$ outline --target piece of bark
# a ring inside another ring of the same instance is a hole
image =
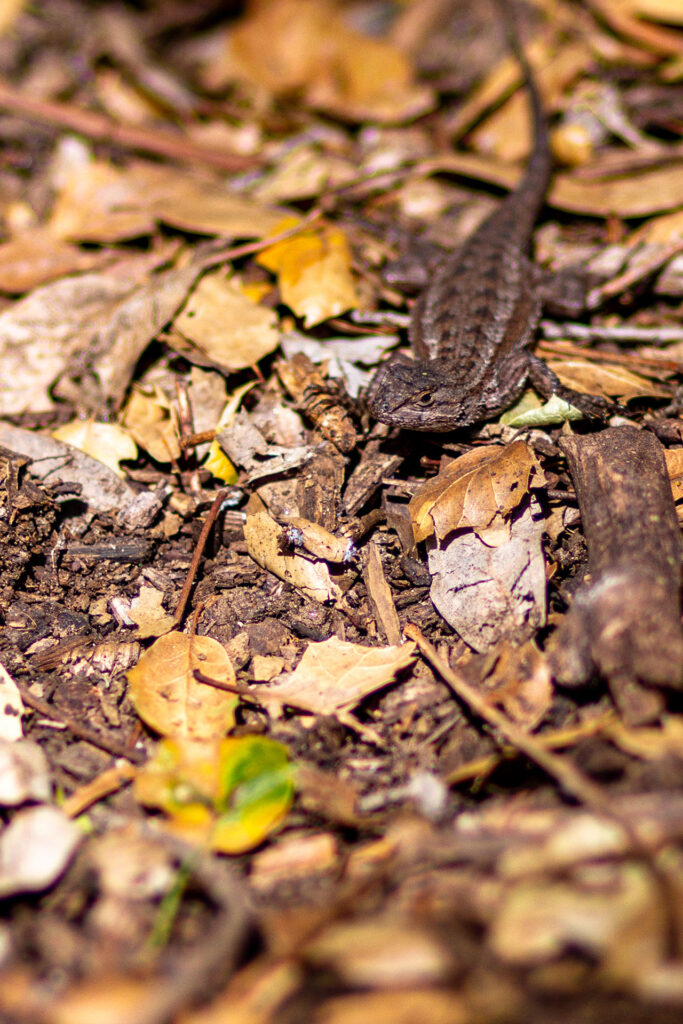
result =
[[[589,575],[550,645],[550,659],[557,680],[566,685],[581,685],[597,672],[607,679],[616,702],[631,725],[654,718],[662,707],[661,695],[642,686],[682,688],[683,680],[683,635],[680,600],[681,564],[681,538],[662,447],[653,434],[628,426],[607,429],[590,436],[569,436],[559,442],[566,456],[576,489],[589,555]]]
[[[305,413],[322,436],[333,443],[341,452],[350,453],[356,445],[356,432],[348,411],[341,405],[339,396],[334,394],[334,386],[327,382],[320,370],[305,354],[300,352],[287,361],[281,360],[277,365],[277,372],[283,384],[296,403],[298,408]]]
[[[387,643],[391,646],[399,646],[402,638],[400,625],[390,586],[386,579],[381,561],[379,545],[375,537],[367,544],[364,570],[363,574],[366,585],[368,596],[377,624],[386,637]]]
[[[358,514],[363,507],[367,505],[382,485],[382,481],[396,472],[404,461],[404,456],[384,449],[385,438],[374,438],[368,442],[360,462],[350,474],[343,496],[343,504],[348,515],[353,516]]]

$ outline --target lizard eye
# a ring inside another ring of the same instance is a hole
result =
[[[433,404],[434,398],[433,394],[429,391],[425,391],[417,396],[416,400],[419,405],[424,408],[431,406]]]

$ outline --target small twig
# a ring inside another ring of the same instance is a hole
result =
[[[153,130],[118,123],[103,115],[68,104],[36,98],[0,79],[0,108],[15,116],[66,129],[93,139],[128,149],[142,151],[177,160],[197,166],[211,166],[220,170],[234,172],[253,168],[259,162],[256,157],[228,152],[190,140],[178,134],[163,130]]]
[[[317,221],[322,219],[324,211],[317,205],[306,214],[293,226],[269,236],[250,242],[234,246],[225,247],[218,245],[214,251],[208,251],[202,265],[203,272],[223,263],[245,257],[261,251],[282,241],[286,241],[307,229]]]
[[[540,734],[536,740],[543,748],[552,750],[575,745],[579,740],[605,732],[609,733],[610,726],[615,723],[615,714],[610,710],[599,718],[586,720],[579,725]],[[501,748],[499,752],[467,762],[454,769],[443,778],[451,786],[470,779],[490,775],[503,761],[519,756],[520,752],[515,746],[507,745]]]
[[[19,683],[18,687],[23,703],[47,718],[66,727],[72,735],[89,743],[106,752],[118,757],[122,757],[134,763],[142,763],[146,758],[144,754],[135,750],[130,744],[123,743],[112,737],[92,729],[70,717],[59,713],[56,709],[44,701],[32,695],[26,687]]]
[[[566,794],[617,824],[627,841],[631,854],[643,863],[655,883],[660,900],[663,919],[666,923],[669,952],[674,956],[678,955],[683,943],[675,908],[677,904],[674,886],[666,873],[655,860],[652,852],[631,824],[616,813],[603,789],[587,776],[568,758],[543,747],[537,738],[526,732],[495,707],[490,706],[486,700],[463,676],[448,665],[415,625],[409,623],[404,630],[405,635],[416,642],[425,657],[453,693],[493,729],[499,743],[501,737],[540,767],[559,784]]]
[[[65,799],[61,806],[62,811],[69,817],[75,818],[82,814],[88,807],[113,793],[118,791],[134,779],[136,774],[136,768],[126,759],[119,759],[113,767],[106,769],[89,782],[78,788]]]
[[[227,489],[221,489],[216,495],[207,515],[198,539],[189,569],[173,616],[176,626],[180,624],[186,607],[210,531],[217,518],[220,508],[228,493]]]
[[[563,343],[559,341],[543,341],[537,347],[538,354],[544,354],[566,356],[573,358],[580,356],[598,363],[609,363],[636,367],[650,370],[650,375],[663,372],[679,373],[683,371],[683,363],[655,356],[648,357],[630,353],[604,352],[599,350],[582,348],[577,351],[576,347],[570,343]],[[683,332],[680,340],[683,340]]]
[[[485,698],[458,673],[447,664],[415,625],[409,623],[404,630],[406,636],[414,640],[428,661],[437,671],[452,692],[509,744],[524,754],[557,781],[565,792],[579,801],[602,810],[608,804],[603,791],[568,760],[543,747],[536,738],[518,726],[499,710],[489,704]]]
[[[628,324],[608,325],[589,325],[571,322],[556,322],[544,319],[540,321],[540,326],[545,338],[554,340],[567,338],[582,341],[614,341],[620,343],[645,343],[654,345],[683,342],[683,327],[668,325],[646,327]]]

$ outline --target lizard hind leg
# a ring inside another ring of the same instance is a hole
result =
[[[528,352],[528,378],[533,387],[547,401],[553,394],[568,402],[590,419],[607,420],[611,415],[623,414],[627,411],[622,407],[601,396],[597,396],[578,392],[573,389],[562,384],[557,376],[551,368],[537,356]]]

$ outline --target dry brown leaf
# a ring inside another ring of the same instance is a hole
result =
[[[278,202],[298,200],[318,197],[322,191],[340,186],[357,178],[358,169],[350,160],[326,151],[312,143],[299,146],[284,154],[277,164],[254,188],[253,195],[264,202]]]
[[[351,270],[352,256],[345,234],[337,227],[322,227],[303,230],[292,237],[267,248],[258,257],[258,263],[277,274],[282,301],[290,307],[295,314],[303,318],[306,327],[310,327],[359,305],[359,295]],[[296,219],[288,218],[279,224],[279,231],[296,226]]]
[[[683,203],[683,160],[671,160],[666,166],[656,165],[638,172],[631,171],[628,176],[591,180],[567,174],[556,175],[549,193],[550,204],[566,211],[604,217],[635,218],[677,208]]]
[[[614,396],[626,400],[637,397],[666,397],[668,392],[639,375],[618,364],[601,363],[597,364],[587,359],[548,359],[547,364],[557,375],[562,383],[580,393]]]
[[[419,488],[411,500],[409,507],[416,542],[423,541],[434,533],[440,540],[457,529],[472,529],[488,544],[504,543],[510,535],[504,519],[521,501],[528,490],[531,474],[539,471],[533,453],[521,439],[505,447],[491,445],[473,450],[453,461],[438,476]]]
[[[310,561],[295,553],[287,552],[285,531],[270,515],[261,499],[254,493],[246,506],[246,520],[244,526],[244,535],[249,553],[255,561],[281,579],[302,591],[308,597],[323,603],[341,597],[339,586],[331,579],[328,567],[323,561]]]
[[[253,7],[251,14],[237,25],[230,38],[230,56],[237,75],[277,95],[303,89],[307,103],[346,118],[394,121],[416,116],[429,108],[433,101],[432,91],[414,82],[412,68],[406,55],[387,42],[371,38],[351,29],[340,15],[337,5],[328,0],[276,0]],[[210,77],[216,79],[215,70]]]
[[[122,415],[123,422],[136,442],[158,462],[167,463],[179,457],[181,452],[176,429],[170,415],[169,404],[163,395],[158,392],[152,395],[145,394],[139,387],[134,387]]]
[[[152,233],[158,221],[183,230],[220,236],[228,239],[262,237],[272,233],[286,211],[270,207],[222,187],[213,179],[189,174],[182,170],[139,161],[117,168],[103,162],[95,161],[72,169],[53,209],[49,229],[56,238],[97,242],[114,242]]]
[[[110,243],[150,234],[156,226],[156,219],[151,209],[150,196],[154,195],[155,175],[148,170],[155,165],[136,164],[122,169],[101,161],[94,161],[83,165],[74,166],[70,171],[54,205],[48,228],[57,239]]]
[[[167,171],[165,179],[159,185],[151,203],[151,209],[161,222],[180,229],[203,234],[220,236],[227,239],[250,238],[262,238],[275,233],[278,225],[286,211],[281,208],[277,209],[217,186],[213,183]]]
[[[38,226],[14,236],[0,246],[0,291],[12,294],[20,294],[69,274],[88,270],[102,263],[102,252],[86,251],[55,238],[50,232]]]
[[[172,318],[185,301],[196,280],[211,257],[199,248],[185,265],[171,268],[149,276],[146,281],[127,295],[101,318],[96,330],[91,329],[81,340],[85,350],[98,353],[92,360],[92,368],[97,377],[105,399],[118,407],[125,394],[140,356],[149,343]]]
[[[112,423],[101,423],[89,418],[85,420],[73,420],[52,431],[52,435],[55,439],[70,444],[106,465],[120,477],[126,476],[119,466],[121,460],[137,459],[137,446],[127,430]]]
[[[208,741],[221,738],[234,724],[234,711],[237,701],[236,695],[197,681],[194,675],[195,669],[216,681],[235,684],[234,670],[225,649],[211,637],[183,634],[174,632],[161,637],[142,656],[137,665],[128,672],[131,699],[140,717],[159,734],[172,738]]]
[[[0,376],[0,415],[19,415],[29,409],[35,414],[52,408],[54,404],[50,389],[56,378],[65,371],[76,351],[88,343],[82,338],[92,339],[93,328],[134,290],[129,282],[110,275],[92,273],[76,278],[65,278],[38,288],[0,313],[0,360],[3,372]]]
[[[276,700],[317,714],[332,715],[347,712],[369,694],[389,684],[398,672],[415,660],[415,646],[412,642],[390,647],[372,648],[342,641],[334,636],[326,641],[309,644],[297,668],[280,682],[275,682],[259,694]]]
[[[278,346],[277,316],[274,311],[251,301],[243,292],[238,280],[229,278],[223,270],[216,270],[203,276],[174,323],[177,330],[192,342],[214,363],[230,372],[236,371],[253,365]]]
[[[60,483],[79,486],[79,499],[88,505],[89,512],[124,512],[136,497],[135,491],[102,463],[92,458],[79,450],[45,435],[15,427],[0,421],[0,444],[32,460],[32,474],[49,482],[50,486]]]

